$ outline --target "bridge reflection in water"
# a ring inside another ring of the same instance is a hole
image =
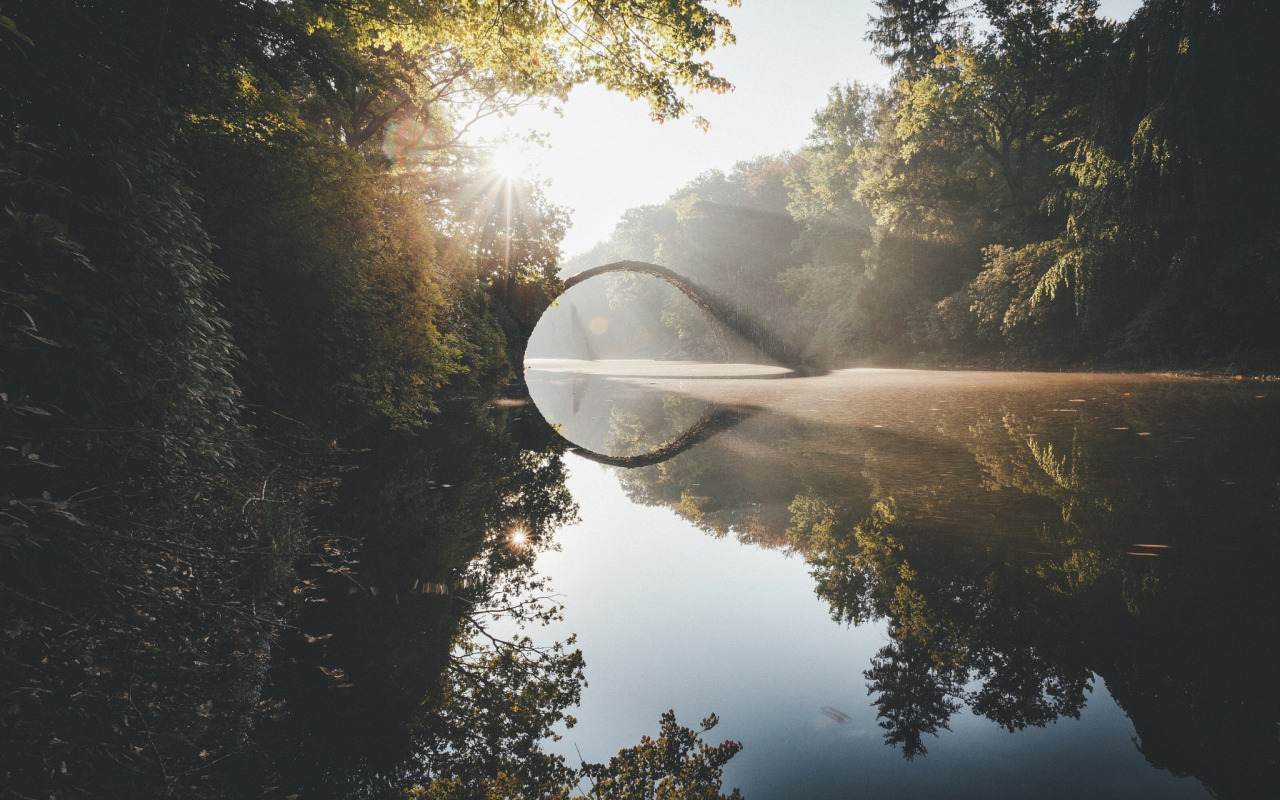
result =
[[[584,361],[563,359],[531,359],[526,362],[525,380],[531,397],[539,412],[560,437],[568,441],[578,455],[601,464],[624,467],[639,467],[659,463],[679,454],[719,432],[732,427],[750,416],[756,409],[748,402],[723,403],[697,399],[685,393],[685,382],[769,379],[793,374],[784,368],[749,364],[718,364],[682,361],[631,360]]]

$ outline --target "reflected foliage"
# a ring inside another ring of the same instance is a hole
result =
[[[1221,797],[1251,797],[1277,787],[1275,727],[1280,711],[1266,668],[1280,653],[1274,614],[1279,598],[1270,575],[1280,560],[1274,488],[1280,474],[1268,455],[1280,442],[1271,396],[1231,382],[1104,379],[1072,388],[1002,392],[990,400],[975,392],[896,399],[890,424],[862,427],[761,415],[665,464],[618,474],[633,499],[671,508],[708,532],[799,552],[809,564],[817,592],[839,625],[885,621],[890,638],[863,673],[887,742],[909,759],[927,755],[929,738],[943,735],[963,707],[1011,733],[1081,716],[1098,681],[1129,715],[1138,733],[1137,745],[1153,765],[1196,778]],[[755,472],[756,486],[736,480]]]
[[[521,451],[505,432],[508,411],[492,408],[474,413],[450,406],[441,432],[431,438],[413,434],[388,435],[360,456],[339,493],[332,512],[335,534],[304,575],[311,590],[300,621],[301,633],[287,643],[290,657],[276,672],[277,697],[289,712],[262,732],[263,745],[278,758],[278,781],[327,796],[375,796],[404,786],[425,770],[444,780],[464,780],[478,771],[511,771],[518,760],[551,781],[557,761],[541,756],[540,743],[576,700],[581,682],[582,655],[566,643],[536,648],[526,637],[500,638],[486,634],[495,617],[535,625],[557,616],[546,582],[533,571],[536,553],[550,546],[551,531],[575,517],[575,507],[564,486],[564,470],[559,449]]]
[[[584,764],[576,771],[557,771],[562,783],[538,782],[530,787],[518,775],[500,771],[496,774],[471,776],[468,781],[436,780],[426,785],[416,784],[404,793],[405,798],[427,798],[431,800],[531,800],[538,798],[568,798],[573,793],[590,800],[633,800],[637,798],[668,798],[672,800],[741,800],[742,795],[735,787],[728,796],[722,793],[722,767],[743,748],[739,742],[727,741],[717,746],[709,746],[700,737],[719,723],[715,715],[705,718],[697,731],[678,724],[673,711],[662,714],[658,738],[643,736],[640,744],[622,750],[606,764]]]
[[[925,735],[936,735],[940,729],[949,730],[948,719],[962,707],[955,699],[960,693],[955,674],[935,669],[926,650],[915,642],[896,640],[880,650],[872,660],[872,667],[863,673],[868,682],[868,693],[874,694],[879,726],[885,730],[884,741],[889,745],[900,748],[907,761],[928,754],[923,740]]]
[[[555,726],[571,727],[574,719],[564,712],[578,703],[584,682],[582,652],[567,649],[573,642],[538,649],[526,637],[503,643],[483,640],[482,635],[461,642],[463,653],[447,671],[441,697],[415,723],[416,766],[406,776],[415,783],[408,796],[452,798],[490,797],[533,798],[566,796],[566,789],[577,782],[577,771],[567,766],[563,756],[548,754],[543,748],[546,741],[560,738]]]
[[[332,509],[335,534],[304,575],[310,588],[297,635],[286,641],[287,657],[276,671],[268,702],[281,710],[256,736],[262,751],[258,772],[245,778],[251,787],[265,781],[281,798],[297,792],[316,797],[537,798],[568,797],[587,777],[598,785],[591,796],[613,797],[641,775],[675,797],[719,797],[720,768],[739,750],[738,745],[705,746],[697,734],[664,717],[661,736],[622,753],[608,765],[571,764],[546,748],[575,723],[571,713],[586,683],[584,657],[573,641],[544,642],[535,629],[559,617],[560,608],[548,580],[535,571],[536,554],[554,546],[552,532],[575,518],[577,508],[565,488],[561,443],[530,451],[518,448],[507,431],[519,421],[509,409],[471,410],[450,406],[435,436],[396,434],[385,437],[357,460]]]
[[[782,522],[786,505],[780,505],[788,490],[771,483],[775,477],[755,464],[717,458],[723,451],[715,445],[700,444],[692,450],[660,463],[618,472],[618,478],[629,499],[639,505],[671,507],[701,529],[718,537],[732,535],[745,541],[769,534],[769,521]],[[613,436],[635,448],[650,450],[666,441],[695,421],[704,404],[700,401],[670,393],[663,398],[663,416],[644,418],[634,414],[621,412],[611,419]],[[780,532],[773,532],[771,542],[777,545],[783,541]]]
[[[656,739],[644,736],[639,745],[622,750],[606,764],[585,764],[583,772],[592,786],[587,796],[593,800],[632,800],[639,797],[668,798],[672,800],[741,800],[742,794],[735,788],[729,795],[722,794],[722,767],[742,749],[741,743],[728,741],[714,747],[701,742],[701,734],[709,731],[719,723],[714,714],[702,721],[698,732],[677,724],[674,712],[668,710],[660,718],[660,733]]]

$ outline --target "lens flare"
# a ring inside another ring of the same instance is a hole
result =
[[[529,167],[530,160],[526,148],[522,143],[515,141],[508,141],[499,144],[490,152],[489,161],[490,168],[499,176],[506,180],[514,181],[522,177]]]
[[[390,125],[384,136],[382,149],[387,158],[396,164],[401,164],[419,157],[426,152],[429,141],[428,127],[419,121],[412,119]]]

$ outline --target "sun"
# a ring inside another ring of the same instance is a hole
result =
[[[490,151],[488,159],[489,168],[500,177],[509,181],[515,181],[521,179],[530,167],[530,160],[527,148],[524,143],[516,141],[506,141],[498,144]]]
[[[528,531],[521,524],[512,528],[508,533],[507,539],[509,544],[514,547],[519,548],[527,546],[531,543]]]

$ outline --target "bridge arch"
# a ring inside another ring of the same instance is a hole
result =
[[[626,272],[649,275],[664,280],[679,290],[707,314],[713,316],[715,312],[708,300],[708,292],[698,287],[691,281],[673,270],[646,262],[630,261],[620,261],[587,269],[564,280],[565,290],[569,289],[590,279],[608,273]]]
[[[737,334],[760,349],[763,353],[799,375],[809,376],[826,372],[802,358],[797,348],[782,340],[731,301],[697,284],[674,270],[651,263],[625,260],[591,268],[564,279],[565,291],[597,276],[610,273],[627,272],[652,276],[665,281],[678,289],[714,321]]]

